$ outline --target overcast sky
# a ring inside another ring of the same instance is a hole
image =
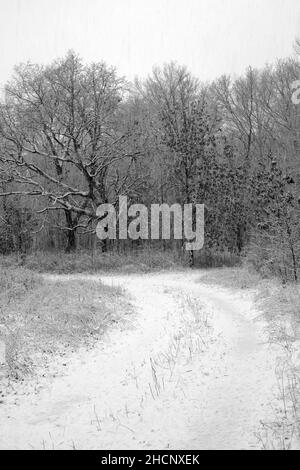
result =
[[[258,66],[292,54],[294,37],[300,36],[300,0],[0,0],[0,87],[9,78],[16,63],[27,61],[46,63],[66,53],[68,49],[74,49],[86,61],[97,61],[102,60],[117,67],[120,73],[131,79],[136,75],[143,77],[149,73],[154,65],[174,60],[189,67],[191,71],[203,80],[212,79],[224,73],[240,74],[249,65]]]

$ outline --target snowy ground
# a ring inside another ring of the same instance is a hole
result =
[[[201,285],[201,272],[189,271],[181,273],[99,276],[103,282],[124,287],[129,293],[136,311],[123,323],[113,327],[93,351],[81,350],[63,362],[53,364],[54,375],[38,384],[33,392],[9,398],[0,407],[0,448],[9,449],[31,448],[78,449],[249,449],[261,448],[257,436],[260,431],[260,421],[273,421],[278,406],[275,370],[277,350],[269,345],[263,331],[264,324],[259,320],[250,299],[217,288]],[[47,276],[50,288],[57,276]],[[76,274],[76,278],[96,278]],[[59,277],[68,280],[70,276]]]

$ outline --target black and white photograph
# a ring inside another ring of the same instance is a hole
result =
[[[204,465],[204,451],[300,451],[300,0],[0,0],[0,450],[94,451],[94,467],[113,465],[135,468],[139,465]]]

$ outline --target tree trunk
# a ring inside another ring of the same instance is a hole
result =
[[[76,250],[76,236],[75,229],[71,229],[67,231],[67,243],[65,251],[68,253],[72,252]]]
[[[73,222],[71,212],[66,210],[65,213],[66,221],[68,230],[66,230],[67,242],[66,248],[65,250],[67,254],[76,250],[76,229]]]
[[[191,250],[189,252],[189,267],[192,267],[190,268],[194,267],[194,252],[195,251]]]

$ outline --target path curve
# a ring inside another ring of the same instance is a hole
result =
[[[250,300],[223,290],[201,284],[201,272],[188,272],[97,277],[109,285],[121,285],[129,292],[136,311],[126,324],[113,328],[92,351],[81,350],[69,360],[66,367],[58,367],[59,374],[34,393],[20,398],[15,405],[11,400],[0,406],[0,448],[9,449],[31,448],[80,449],[252,449],[260,448],[257,435],[260,431],[260,422],[273,420],[273,409],[277,407],[275,368],[277,351],[267,343],[262,323],[256,320],[257,315]],[[67,280],[71,277],[48,275],[49,284],[58,278]],[[91,275],[73,275],[77,278],[96,279]]]

